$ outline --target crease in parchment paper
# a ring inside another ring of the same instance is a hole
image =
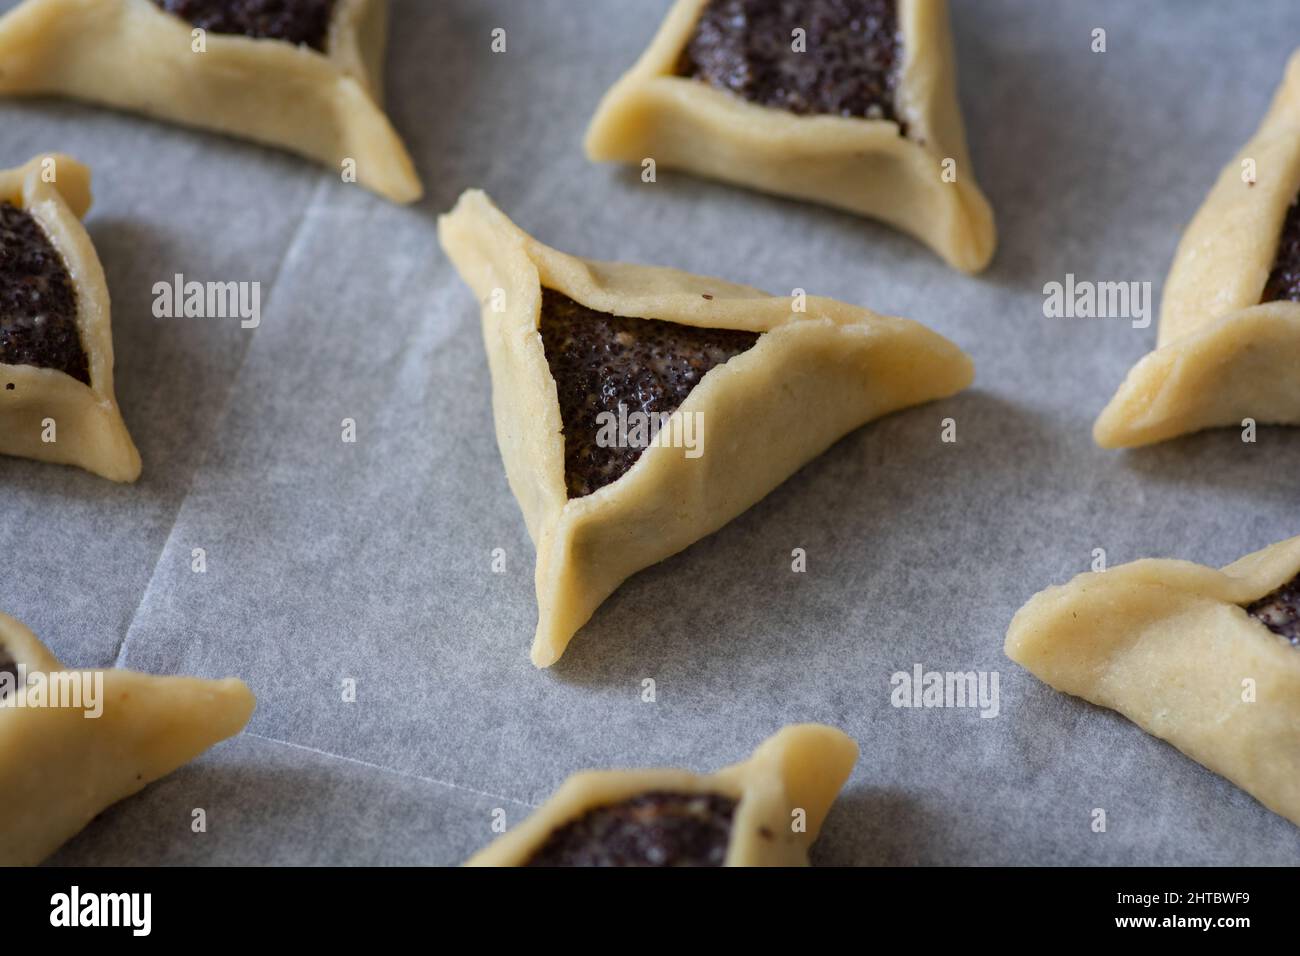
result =
[[[148,580],[139,597],[115,654],[115,668],[124,666],[140,614],[153,594],[163,560],[177,531],[194,488],[199,484],[231,409],[231,398],[256,343],[255,337],[260,325],[248,338],[238,363],[232,370],[212,424],[212,440],[191,472],[185,492],[177,501],[169,528],[162,540]],[[538,805],[523,798],[472,787],[455,781],[416,773],[277,737],[246,730],[239,735],[249,737],[368,769],[500,802],[506,802],[534,810]],[[323,202],[329,183],[322,179],[303,208],[299,222],[286,243],[264,297],[264,305],[270,314],[283,276],[292,265],[308,234],[307,229],[317,216],[324,214]],[[436,353],[454,338],[455,328],[450,328],[430,345]]]
[[[113,667],[122,667],[125,661],[129,641],[143,607],[150,595],[162,560],[175,533],[186,504],[199,477],[214,450],[214,444],[230,408],[231,395],[255,342],[260,323],[251,330],[238,362],[232,371],[214,416],[210,442],[191,471],[185,492],[177,500],[169,528],[163,537],[147,582],[140,594],[117,648]],[[300,219],[286,244],[264,297],[264,305],[273,306],[276,292],[285,269],[301,242],[308,224],[316,210],[329,183],[327,179],[321,178],[307,203],[303,208]]]
[[[279,744],[297,750],[345,762],[352,765],[378,771],[396,776],[466,793],[496,801],[510,802],[531,809],[536,809],[537,804],[515,797],[474,788],[452,781],[414,773],[340,754],[298,743],[249,731],[245,731],[240,735],[272,743]]]

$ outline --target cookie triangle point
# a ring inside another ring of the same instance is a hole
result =
[[[924,242],[953,267],[971,273],[983,270],[993,255],[997,237],[991,208],[975,181],[957,97],[955,63],[945,0],[855,0],[804,5],[765,0],[677,0],[642,58],[606,93],[588,129],[585,148],[590,159],[676,168],[770,193],[813,201],[879,219]]]
[[[0,171],[0,240],[4,243],[7,265],[0,269],[0,453],[79,467],[115,481],[134,481],[141,472],[141,459],[123,421],[114,393],[114,359],[109,296],[103,271],[91,240],[80,220],[91,204],[90,175],[88,168],[67,156],[46,153],[17,168]],[[32,296],[33,276],[39,277],[40,296]]]
[[[0,95],[61,95],[228,134],[282,148],[324,164],[394,202],[412,203],[422,196],[422,187],[407,150],[382,109],[382,72],[388,17],[387,0],[322,0],[294,5],[299,16],[259,17],[233,4],[183,3],[172,0],[27,0],[0,17]]]
[[[438,225],[443,247],[478,298],[491,378],[496,435],[508,478],[537,551],[535,579],[539,611],[531,658],[539,668],[553,664],[597,608],[623,581],[722,527],[847,433],[891,411],[952,395],[972,381],[973,365],[960,348],[919,324],[816,296],[776,297],[746,286],[671,269],[582,259],[551,249],[522,231],[479,191],[468,191]],[[638,433],[622,425],[637,416],[657,431]]]
[[[1247,556],[1220,570],[1181,560],[1148,559],[1080,575],[1066,585],[1051,587],[1033,597],[1014,617],[1005,639],[1005,654],[1053,687],[1116,711],[1243,789],[1273,811],[1300,825],[1300,751],[1296,748],[1295,728],[1300,725],[1300,538],[1291,538]]]
[[[466,862],[470,866],[807,866],[809,849],[859,756],[857,742],[835,728],[818,724],[788,725],[758,746],[748,759],[708,775],[673,769],[585,771],[571,776],[539,809]]]
[[[1271,424],[1300,425],[1300,217],[1300,55],[1293,55],[1271,106],[1255,135],[1223,169],[1219,178],[1181,238],[1164,287],[1156,348],[1134,366],[1094,424],[1094,439],[1104,448],[1145,446],[1208,428]]]
[[[0,808],[0,865],[32,865],[40,862],[110,806],[187,763],[218,742],[240,732],[250,718],[256,702],[242,681],[147,675],[118,669],[99,671],[66,669],[26,626],[0,612],[0,776],[5,780],[5,796]]]

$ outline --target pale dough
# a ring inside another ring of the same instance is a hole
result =
[[[1300,424],[1300,303],[1281,301],[1259,304],[1277,249],[1285,214],[1300,192],[1300,53],[1289,61],[1284,80],[1254,138],[1229,162],[1180,241],[1164,288],[1156,349],[1136,364],[1093,427],[1096,443],[1109,448],[1146,445],[1210,427],[1241,426],[1247,417],[1260,424]],[[1254,166],[1255,182],[1244,181],[1248,160]]]
[[[0,19],[0,94],[59,94],[129,110],[188,125],[217,130],[286,149],[324,163],[341,175],[345,159],[355,160],[357,182],[398,203],[415,202],[423,190],[406,149],[383,112],[381,78],[387,27],[387,0],[337,0],[325,53],[279,40],[207,32],[205,53],[192,50],[192,25],[148,0],[27,0]]]
[[[1300,573],[1299,536],[1268,547],[1219,570],[1180,560],[1144,560],[1079,576],[1065,586],[1051,587],[1035,596],[1016,614],[1006,638],[1005,653],[1054,688],[1115,710],[1245,790],[1269,808],[1300,825],[1300,651],[1246,613],[1244,606],[1274,591]]]
[[[470,866],[520,866],[527,862],[555,829],[594,808],[618,803],[647,792],[714,793],[738,800],[725,862],[726,866],[807,866],[809,846],[815,841],[825,818],[860,753],[856,742],[838,730],[819,724],[789,725],[761,744],[747,760],[706,776],[673,769],[581,772],[570,777],[543,806],[466,862]],[[806,828],[799,833],[793,825],[796,810],[802,810]]]
[[[90,239],[81,222],[91,202],[89,169],[67,156],[46,153],[15,169],[0,171],[0,198],[26,210],[42,227],[63,260],[76,291],[78,332],[89,363],[89,386],[57,369],[0,364],[0,453],[75,466],[116,481],[134,481],[140,474],[141,462],[116,403],[113,378],[114,361],[109,296],[104,274]],[[44,442],[46,419],[54,420],[54,442]]]
[[[974,366],[960,348],[919,324],[820,297],[807,297],[805,312],[796,312],[795,300],[676,270],[580,259],[549,248],[520,230],[481,192],[469,190],[438,224],[443,247],[482,305],[483,334],[491,372],[497,438],[509,480],[537,550],[536,585],[540,615],[531,655],[536,666],[551,666],[601,602],[630,575],[681,550],[735,518],[846,433],[889,412],[956,393],[971,384]],[[593,494],[572,500],[567,497],[561,411],[538,328],[543,285],[597,311],[720,329],[741,329],[765,333],[752,348],[706,373],[673,417],[701,412],[705,425],[704,455],[688,460],[681,448],[648,446],[627,474]]]
[[[135,793],[189,761],[219,741],[238,733],[249,720],[256,701],[242,681],[151,676],[122,670],[103,671],[102,715],[88,719],[82,709],[9,706],[11,697],[0,702],[0,866],[38,864],[113,803]],[[50,674],[67,671],[24,625],[0,612],[0,647],[31,673]]]
[[[976,183],[968,153],[956,91],[955,63],[945,0],[898,0],[904,60],[897,96],[899,115],[908,124],[909,136],[901,136],[895,121],[823,115],[800,115],[752,103],[700,81],[676,75],[677,66],[707,0],[678,0],[642,58],[607,92],[587,132],[586,151],[591,160],[637,163],[652,157],[658,166],[679,168],[775,194],[811,200],[883,220],[921,240],[958,270],[975,273],[987,266],[997,243],[992,211]],[[955,161],[956,182],[943,181],[944,160]]]

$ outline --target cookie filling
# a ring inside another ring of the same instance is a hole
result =
[[[86,384],[90,382],[87,357],[83,349],[77,325],[77,299],[70,275],[61,257],[40,225],[28,212],[6,201],[0,203],[0,364],[33,366],[61,371]]]
[[[0,700],[7,696],[7,689],[12,686],[16,686],[18,675],[17,662],[4,646],[0,644]],[[8,679],[4,676],[8,674]]]
[[[623,317],[592,310],[553,290],[543,289],[540,330],[548,364],[557,387],[565,440],[566,482],[570,499],[585,496],[615,481],[631,468],[646,446],[630,441],[608,441],[611,422],[653,418],[659,422],[676,410],[709,370],[754,346],[760,334],[746,331],[698,328],[660,320]],[[638,439],[635,429],[624,429],[630,438]]]
[[[1273,592],[1246,606],[1246,612],[1275,633],[1289,641],[1293,646],[1300,647],[1300,574]]]
[[[1300,302],[1300,197],[1288,208],[1284,221],[1275,258],[1261,298],[1261,303],[1283,300]]]
[[[335,0],[153,0],[157,5],[197,27],[217,33],[243,35],[255,38],[276,39],[324,52]]]
[[[595,866],[618,867],[643,866],[720,866],[724,863],[737,801],[717,794],[692,794],[652,791],[613,805],[599,807],[556,829],[528,862],[527,866]]]
[[[711,0],[704,10],[683,55],[678,72],[761,105],[783,109],[798,114],[822,114],[898,121],[895,98],[903,60],[903,45],[895,0]]]

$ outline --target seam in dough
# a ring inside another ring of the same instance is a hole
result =
[[[81,220],[91,204],[90,171],[71,157],[46,153],[17,168],[0,171],[0,198],[26,210],[41,225],[64,262],[76,292],[78,332],[89,363],[89,386],[57,369],[0,363],[0,453],[79,467],[117,482],[134,482],[141,472],[141,458],[128,432],[115,399],[113,375],[114,359],[109,295],[102,267]],[[42,441],[44,419],[55,420],[55,442]],[[53,174],[55,182],[46,182],[46,172]]]
[[[651,156],[657,163],[770,193],[814,201],[885,221],[925,243],[953,267],[971,274],[986,267],[997,245],[992,210],[977,184],[969,157],[956,90],[955,61],[945,0],[898,0],[904,59],[897,95],[898,110],[912,134],[903,138],[895,121],[826,115],[800,115],[750,102],[674,72],[707,0],[677,0],[648,49],[634,66],[606,93],[588,129],[585,149],[590,160],[638,163]],[[942,181],[944,159],[955,159],[957,182]]]
[[[1115,710],[1252,795],[1270,809],[1300,826],[1300,651],[1247,614],[1243,606],[1287,584],[1300,570],[1300,537],[1294,537],[1244,557],[1220,570],[1180,560],[1144,559],[1100,572],[1083,573],[1064,586],[1050,587],[1036,595],[1015,615],[1006,637],[1005,654],[1056,689]],[[1242,700],[1245,679],[1254,681],[1255,700]]]
[[[725,861],[726,866],[808,866],[808,849],[817,837],[825,817],[859,756],[857,743],[837,729],[819,724],[789,725],[762,743],[747,760],[706,776],[673,769],[588,771],[573,774],[540,809],[468,860],[466,866],[524,866],[555,829],[597,807],[619,803],[646,792],[715,793],[738,800]],[[791,825],[795,808],[805,811],[806,832],[795,832]]]
[[[538,667],[551,666],[595,610],[625,579],[722,527],[847,433],[892,411],[955,394],[972,383],[971,359],[950,341],[911,320],[883,316],[827,298],[807,297],[805,313],[795,312],[793,299],[672,269],[580,259],[547,247],[519,229],[481,191],[467,191],[438,224],[443,248],[482,305],[482,329],[491,372],[495,428],[506,472],[537,551],[536,586],[540,614],[531,656]],[[706,373],[672,417],[700,412],[706,429],[702,456],[688,460],[679,447],[649,446],[626,474],[592,494],[570,501],[566,491],[563,428],[557,393],[538,330],[543,285],[597,311],[720,329],[741,329],[764,333],[752,348]],[[504,311],[495,311],[494,289],[504,296]]]
[[[1100,447],[1117,448],[1147,445],[1207,428],[1238,426],[1248,417],[1260,424],[1300,425],[1300,303],[1285,301],[1259,303],[1276,253],[1286,211],[1300,192],[1300,55],[1298,51],[1289,61],[1283,81],[1255,135],[1226,166],[1180,240],[1164,287],[1156,348],[1135,365],[1095,423],[1094,438]],[[1256,174],[1254,184],[1243,181],[1243,161],[1254,162]]]
[[[0,866],[36,865],[83,828],[107,807],[135,793],[188,762],[218,742],[242,731],[256,706],[253,695],[242,681],[147,675],[123,670],[71,672],[23,624],[0,612],[0,646],[30,673],[103,673],[102,714],[88,719],[80,708],[16,707],[8,697],[0,705]],[[31,690],[22,687],[15,693],[26,696]]]
[[[355,159],[358,183],[398,203],[419,200],[423,189],[405,147],[382,110],[382,70],[388,19],[387,0],[337,0],[324,53],[280,40],[207,32],[205,53],[192,52],[192,25],[148,0],[28,0],[0,18],[0,94],[58,94],[124,109],[186,125],[219,131],[292,151],[341,171],[344,159]]]

